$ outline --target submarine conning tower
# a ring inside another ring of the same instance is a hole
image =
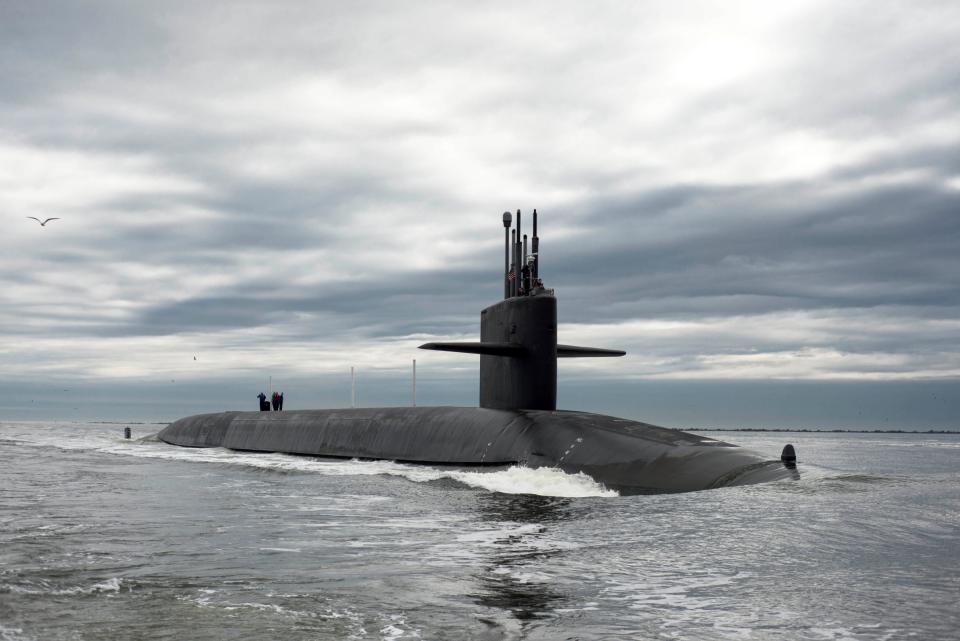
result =
[[[557,302],[553,290],[545,288],[539,274],[538,211],[533,211],[532,239],[522,234],[521,213],[518,209],[516,216],[516,229],[512,228],[512,216],[510,212],[503,213],[505,241],[503,285],[505,298],[481,311],[481,342],[437,342],[420,345],[421,349],[480,354],[480,378],[479,405],[484,408],[503,409],[555,410],[557,391],[557,359],[572,357],[609,357],[625,355],[625,351],[557,344]]]

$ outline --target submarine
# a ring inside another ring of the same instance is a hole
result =
[[[535,209],[531,239],[521,232],[521,211],[517,211],[515,229],[510,211],[503,214],[504,238],[503,299],[481,310],[479,342],[431,342],[418,346],[422,349],[480,355],[479,407],[401,407],[293,410],[279,412],[233,411],[196,415],[176,420],[158,433],[159,439],[171,445],[199,448],[218,447],[241,451],[281,453],[345,459],[384,460],[433,466],[557,468],[569,474],[583,473],[608,488],[626,494],[684,492],[799,478],[794,448],[787,444],[779,460],[712,438],[622,418],[557,408],[557,359],[625,356],[625,351],[557,343],[557,300],[554,290],[545,287],[539,273],[539,239]]]

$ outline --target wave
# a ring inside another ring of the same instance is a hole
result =
[[[18,594],[52,596],[64,596],[84,594],[115,593],[120,591],[123,579],[114,577],[89,586],[78,586],[66,588],[59,588],[46,585],[29,586],[15,585],[8,585],[0,587],[0,593],[4,590]]]
[[[271,602],[264,603],[256,601],[231,601],[228,595],[219,594],[219,590],[201,589],[198,595],[182,595],[175,598],[190,603],[200,608],[220,610],[225,612],[252,611],[268,616],[279,617],[294,621],[323,620],[335,620],[341,622],[346,629],[342,631],[342,638],[356,640],[374,638],[364,626],[368,623],[360,612],[350,608],[337,609],[330,607],[299,609],[291,607],[289,603],[280,604]],[[400,639],[421,639],[423,634],[420,630],[408,623],[404,614],[392,614],[383,612],[376,616],[380,641],[400,641]],[[263,597],[291,597],[295,599],[301,595],[275,595],[267,594]]]
[[[0,641],[32,641],[31,637],[25,636],[22,628],[6,627],[0,622]]]
[[[617,497],[618,493],[605,487],[584,473],[570,474],[556,468],[530,468],[518,465],[505,468],[482,469],[410,464],[383,460],[333,459],[273,453],[247,453],[219,448],[184,448],[168,445],[151,434],[135,439],[125,439],[122,435],[86,429],[73,434],[52,433],[42,429],[16,435],[24,439],[21,444],[54,447],[59,449],[95,451],[124,456],[241,466],[273,471],[318,474],[333,476],[366,476],[383,475],[401,477],[415,483],[427,483],[447,480],[485,491],[508,494],[527,494],[556,497]]]
[[[466,471],[447,473],[447,477],[469,486],[482,488],[490,491],[511,494],[528,494],[561,497],[614,497],[619,496],[618,492],[608,489],[584,473],[570,474],[556,468],[538,468],[534,469],[522,466],[512,466],[506,470],[495,472]]]

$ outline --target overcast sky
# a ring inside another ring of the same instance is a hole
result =
[[[267,375],[294,389],[348,380],[350,365],[384,386],[409,380],[410,359],[417,358],[424,396],[475,404],[477,357],[415,350],[426,340],[477,340],[480,310],[501,295],[503,210],[540,211],[542,276],[558,293],[561,342],[625,349],[627,358],[561,361],[561,404],[649,419],[637,398],[658,385],[720,390],[751,381],[858,386],[865,404],[901,384],[957,385],[960,373],[960,4],[945,2],[548,2],[540,3],[260,2],[56,2],[0,1],[0,384],[60,387],[112,386],[166,399],[172,383],[244,400],[267,385]],[[611,407],[592,407],[581,392],[600,383],[617,393]],[[957,424],[957,414],[941,409],[937,424]],[[43,227],[26,216],[60,217]],[[6,397],[8,410],[27,401]]]

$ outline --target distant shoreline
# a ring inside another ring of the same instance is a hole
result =
[[[790,429],[786,428],[782,429],[772,428],[686,428],[682,431],[743,432],[789,432],[812,433],[859,433],[882,434],[951,434],[960,435],[960,431],[954,430],[927,430],[923,431],[913,430],[883,430],[829,429]]]

